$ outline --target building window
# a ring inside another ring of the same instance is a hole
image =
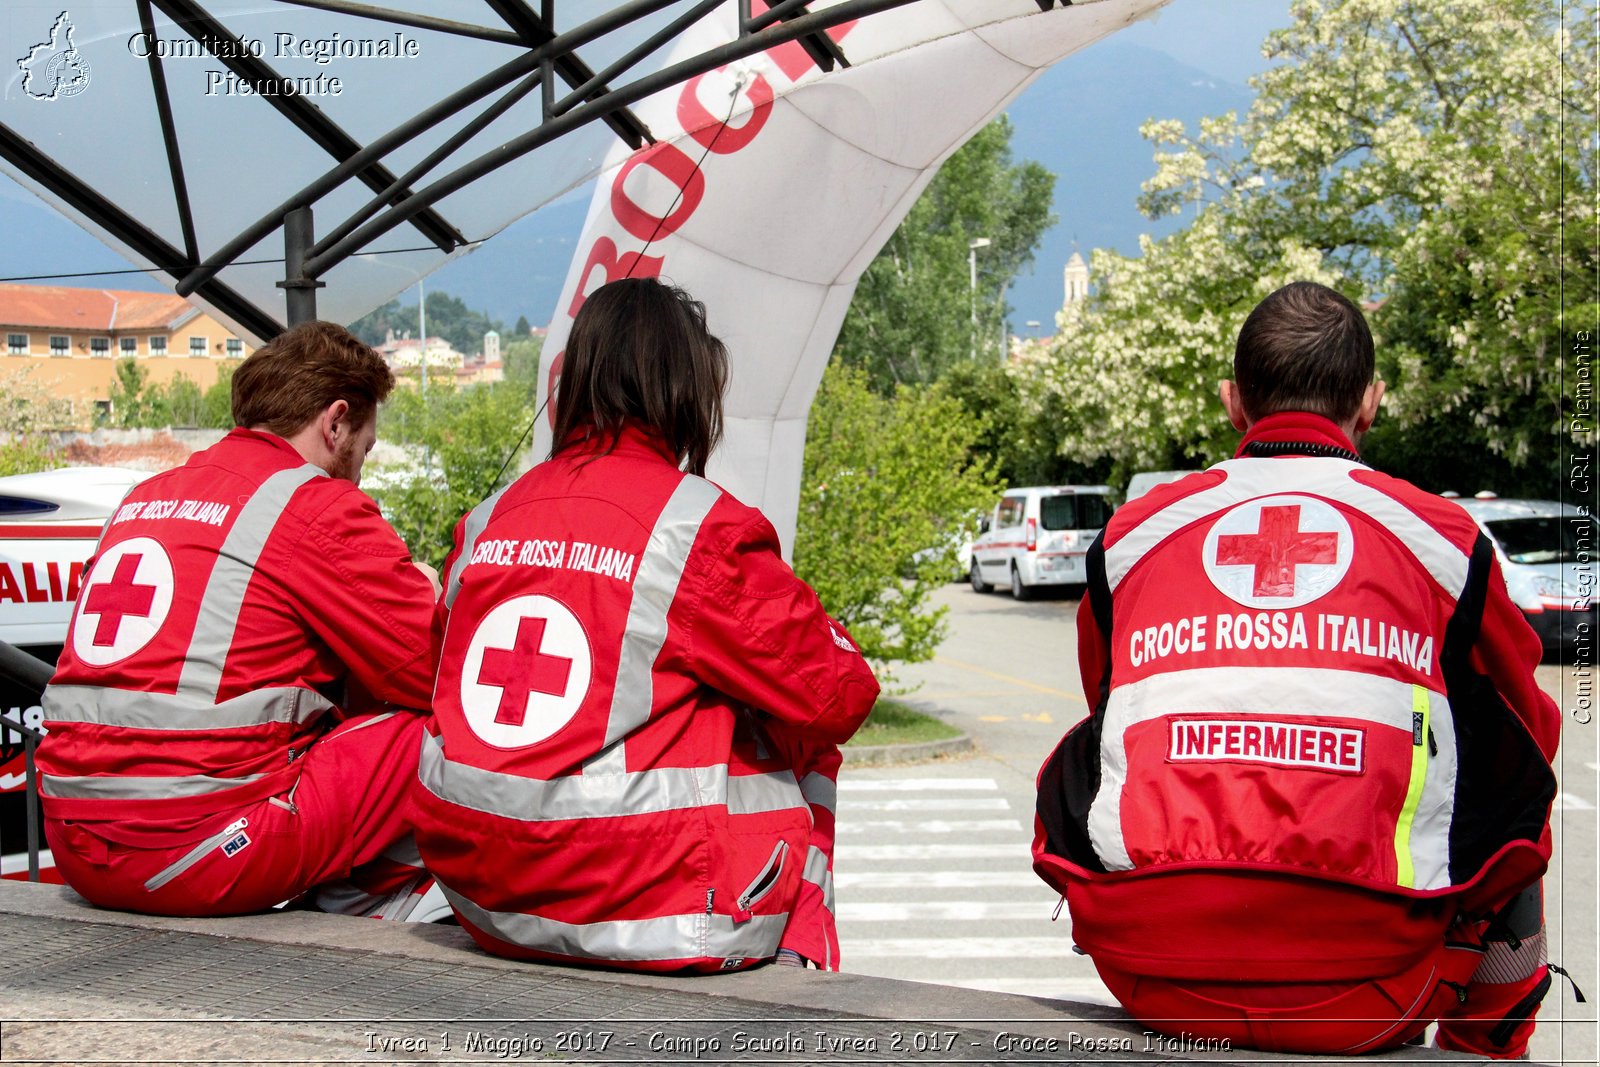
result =
[[[189,353],[190,357],[205,357],[207,354],[207,338],[200,336],[189,336]]]
[[[226,342],[226,355],[230,358],[240,358],[243,354],[243,349],[242,340],[237,338],[229,338]]]
[[[29,355],[30,343],[30,338],[28,334],[9,333],[7,340],[7,350],[10,355]]]
[[[70,355],[70,338],[65,335],[50,335],[50,354],[53,356],[66,356]]]
[[[137,343],[136,338],[130,337],[124,337],[120,339],[120,352],[121,356],[131,358],[137,356]]]
[[[168,340],[167,336],[151,335],[148,339],[148,346],[149,354],[153,357],[164,357],[168,354],[167,350]]]
[[[110,339],[106,337],[92,337],[90,340],[90,353],[92,357],[101,358],[105,358],[109,357],[110,351]]]

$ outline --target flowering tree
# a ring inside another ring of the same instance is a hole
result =
[[[1140,206],[1151,218],[1193,212],[1187,227],[1160,241],[1144,240],[1137,260],[1099,252],[1093,256],[1094,297],[1065,313],[1053,362],[1055,386],[1074,407],[1065,450],[1083,460],[1107,455],[1130,467],[1219,458],[1233,442],[1215,398],[1216,382],[1229,374],[1233,339],[1245,314],[1265,293],[1292,279],[1316,280],[1377,304],[1373,317],[1393,429],[1445,428],[1463,464],[1485,450],[1510,470],[1525,467],[1560,424],[1562,313],[1593,323],[1597,261],[1592,228],[1585,225],[1595,198],[1594,24],[1564,0],[1510,0],[1490,6],[1453,0],[1295,0],[1291,26],[1268,35],[1262,53],[1277,64],[1251,81],[1258,96],[1247,114],[1210,117],[1193,133],[1176,121],[1147,122],[1143,132],[1158,146],[1155,175],[1145,184]]]

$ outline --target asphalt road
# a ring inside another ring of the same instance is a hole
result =
[[[1061,596],[1019,604],[1001,592],[982,596],[954,583],[937,593],[935,602],[950,607],[949,634],[933,662],[901,668],[895,680],[910,704],[943,717],[971,735],[980,749],[975,757],[907,767],[848,769],[841,779],[839,844],[836,871],[844,970],[888,977],[963,985],[1038,996],[1110,1002],[1088,959],[1072,954],[1068,915],[1051,922],[1057,896],[1032,874],[1029,863],[1035,774],[1061,735],[1087,713],[1076,664],[1076,600]],[[1538,680],[1564,710],[1564,736],[1556,767],[1561,791],[1553,818],[1556,852],[1546,884],[1550,958],[1565,967],[1588,997],[1598,996],[1596,808],[1600,795],[1600,725],[1578,721],[1600,701],[1600,673],[1551,662],[1538,668]],[[1569,984],[1558,979],[1544,1002],[1532,1051],[1534,1060],[1562,1063],[1596,1063],[1595,1000],[1576,1004]]]

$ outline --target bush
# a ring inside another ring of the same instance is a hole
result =
[[[983,431],[983,419],[969,413],[940,386],[903,386],[889,399],[872,392],[865,373],[834,364],[826,372],[810,414],[794,558],[797,573],[817,590],[826,609],[845,625],[865,656],[879,664],[928,660],[944,636],[943,611],[929,605],[929,595],[957,569],[952,534],[964,527],[968,515],[989,507],[1000,490],[991,469],[972,458],[972,447]]]

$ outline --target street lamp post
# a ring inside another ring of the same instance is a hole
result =
[[[970,276],[969,289],[970,359],[976,360],[977,329],[976,306],[976,288],[977,276],[976,253],[978,249],[989,247],[992,243],[991,238],[979,237],[969,241],[969,272]]]

